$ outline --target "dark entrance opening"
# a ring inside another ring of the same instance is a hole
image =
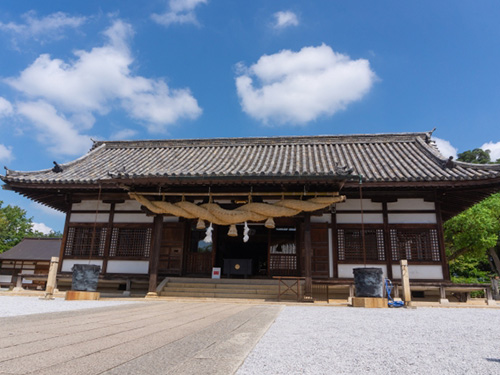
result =
[[[250,224],[249,240],[243,243],[243,225],[237,225],[238,237],[231,237],[227,235],[229,226],[217,226],[217,233],[216,267],[221,267],[223,275],[231,274],[231,277],[254,276],[267,277],[268,248],[269,230],[263,225],[254,225]],[[248,262],[238,262],[235,260],[244,260],[251,260],[248,272],[236,272],[242,267],[246,267]],[[233,273],[228,269],[224,269],[225,263],[227,268],[236,266],[239,268]]]

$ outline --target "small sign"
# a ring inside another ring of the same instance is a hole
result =
[[[221,268],[219,267],[214,267],[212,270],[212,279],[220,279],[221,275]]]

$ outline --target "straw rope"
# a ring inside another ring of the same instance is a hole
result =
[[[345,201],[345,196],[325,197],[317,197],[304,201],[300,200],[284,199],[272,204],[262,203],[249,203],[232,210],[223,209],[218,204],[212,203],[203,204],[199,206],[191,202],[185,201],[178,202],[174,204],[162,201],[151,201],[144,196],[136,193],[129,193],[130,197],[136,200],[153,212],[157,214],[167,214],[190,219],[202,219],[220,225],[228,225],[241,223],[249,221],[256,222],[264,221],[270,218],[294,216],[303,211],[308,212],[316,211],[327,207],[332,204]]]

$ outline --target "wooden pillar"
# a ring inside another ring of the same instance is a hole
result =
[[[65,250],[67,239],[69,229],[69,225],[71,216],[71,212],[72,208],[70,208],[70,209],[66,214],[65,224],[64,226],[63,235],[60,248],[58,269],[57,271],[58,273],[62,272],[62,268]]]
[[[305,271],[305,283],[304,300],[312,300],[312,253],[311,236],[311,232],[310,213],[305,213],[304,224],[304,239],[305,257],[304,261]]]
[[[158,269],[160,248],[161,246],[163,226],[163,214],[159,214],[154,216],[153,241],[150,257],[149,272],[149,285],[147,297],[157,297],[157,291],[156,293],[157,283]]]
[[[408,268],[408,261],[406,260],[401,260],[400,262],[401,274],[402,296],[402,298],[406,306],[410,305],[411,299],[411,295],[410,282]]]
[[[392,281],[393,276],[392,267],[392,254],[389,223],[388,220],[388,208],[387,201],[382,201],[383,213],[383,220],[384,242],[384,252],[386,260],[387,273],[386,277]]]
[[[58,257],[51,257],[50,265],[49,270],[46,286],[45,294],[44,298],[47,299],[53,299],[53,294],[56,287],[56,279],[58,267],[59,259]]]
[[[101,274],[106,274],[107,272],[107,268],[109,257],[109,252],[110,248],[113,229],[113,225],[115,212],[115,203],[111,203],[110,206],[110,210],[108,219],[107,230],[106,234],[104,251],[103,258],[103,265],[101,269]]]
[[[336,211],[331,213],[331,224],[329,228],[330,231],[331,229],[332,235],[333,267],[333,278],[338,278],[338,231],[337,224]]]
[[[450,276],[448,264],[445,251],[444,231],[441,211],[440,202],[436,199],[435,203],[436,215],[438,230],[438,240],[440,251],[440,255],[442,267],[443,276],[444,280],[450,280]]]

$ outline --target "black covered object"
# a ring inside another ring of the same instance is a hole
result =
[[[75,264],[72,268],[73,275],[72,276],[72,290],[77,291],[84,291],[95,292],[97,289],[98,279],[101,267],[99,265],[79,264]]]
[[[383,272],[381,268],[372,268],[368,267],[366,268],[354,268],[353,270],[355,286],[355,293],[356,297],[366,297],[383,298]]]
[[[252,259],[224,259],[224,266],[223,271],[225,275],[229,277],[232,275],[239,275],[250,276],[252,273]]]

